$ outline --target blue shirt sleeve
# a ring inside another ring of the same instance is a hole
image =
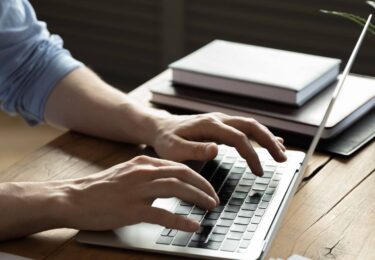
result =
[[[47,29],[45,23],[37,20],[35,13],[30,3],[26,0],[0,0],[0,104],[2,109],[11,114],[20,114],[29,124],[33,125],[43,121],[45,105],[49,95],[58,81],[71,71],[79,67],[84,65],[73,58],[67,50],[63,48],[63,41],[59,36],[50,34]]]

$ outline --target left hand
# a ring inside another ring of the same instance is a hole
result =
[[[229,116],[221,113],[207,113],[209,114],[191,115],[184,116],[170,115],[159,119],[157,123],[157,129],[153,139],[153,146],[160,157],[167,159],[176,161],[197,160],[211,160],[218,154],[218,148],[216,143],[225,144],[236,148],[239,153],[247,162],[253,173],[259,176],[263,175],[263,171],[258,157],[248,138],[252,138],[262,146],[265,147],[276,161],[282,162],[286,160],[285,149],[282,138],[276,137],[263,125],[251,118],[233,116]]]

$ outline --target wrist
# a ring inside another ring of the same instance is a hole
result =
[[[132,133],[133,136],[129,139],[133,142],[131,143],[141,144],[145,144],[149,146],[154,146],[155,141],[160,133],[162,122],[166,119],[172,115],[169,112],[144,106],[140,106],[134,103],[129,102],[126,109],[123,109],[125,116],[129,117],[130,114],[133,119],[132,123],[134,131]],[[129,125],[124,125],[124,132],[129,133]]]

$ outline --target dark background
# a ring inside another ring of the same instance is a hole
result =
[[[106,80],[125,91],[129,91],[165,69],[167,64],[215,39],[222,39],[340,58],[344,61],[347,60],[361,30],[359,26],[341,18],[319,13],[320,9],[335,10],[349,12],[366,17],[373,10],[361,0],[31,0],[40,20],[46,21],[51,32],[61,35],[65,41],[65,47],[69,49],[75,57],[93,69]],[[351,72],[375,76],[375,36],[368,35]]]

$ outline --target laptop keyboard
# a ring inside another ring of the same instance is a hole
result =
[[[198,231],[193,233],[164,228],[156,242],[158,244],[226,251],[229,252],[243,252],[248,247],[253,236],[264,215],[282,176],[282,171],[278,172],[276,163],[267,153],[259,154],[264,172],[263,177],[258,177],[251,173],[245,160],[239,156],[237,152],[232,148],[226,147],[224,148],[220,147],[219,153],[215,159],[206,163],[200,173],[205,178],[210,182],[218,194],[221,204],[211,211],[207,211],[191,204],[180,201],[174,210],[175,214],[183,215],[196,220],[202,224]]]

